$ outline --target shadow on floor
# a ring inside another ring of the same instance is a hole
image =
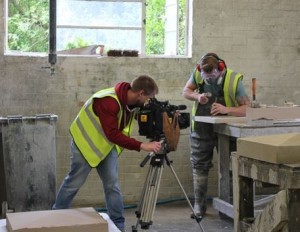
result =
[[[207,213],[200,223],[203,229],[203,231],[199,225],[196,220],[190,218],[191,208],[185,200],[181,200],[179,201],[157,205],[154,213],[153,222],[150,226],[148,230],[142,230],[139,224],[138,231],[161,232],[213,232],[233,232],[233,219],[220,219],[219,212],[213,209],[211,201],[210,203],[209,201]],[[132,232],[132,225],[136,226],[137,220],[135,213],[135,208],[125,210],[126,226],[126,232]]]

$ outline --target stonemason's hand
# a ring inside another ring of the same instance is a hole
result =
[[[154,141],[150,142],[143,142],[140,147],[142,151],[143,150],[144,151],[158,153],[161,149],[161,142],[157,141]]]
[[[220,114],[228,114],[228,108],[218,103],[213,103],[211,109],[211,114],[214,116]]]
[[[201,104],[205,104],[208,103],[209,100],[206,93],[201,93],[203,94],[199,94],[198,98],[198,102]]]

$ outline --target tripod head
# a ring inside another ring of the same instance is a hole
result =
[[[147,163],[149,159],[155,156],[164,156],[169,152],[167,148],[168,146],[166,140],[164,136],[162,136],[160,140],[159,140],[161,144],[161,148],[159,152],[158,153],[152,152],[149,153],[142,162],[141,161],[140,167],[144,167],[146,163]]]

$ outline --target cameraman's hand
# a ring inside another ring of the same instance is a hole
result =
[[[206,93],[201,93],[203,94],[199,94],[198,97],[198,101],[200,104],[204,104],[208,103],[209,100]]]
[[[143,150],[144,151],[158,153],[161,149],[161,142],[155,141],[151,141],[153,142],[143,142],[140,147],[142,151]]]

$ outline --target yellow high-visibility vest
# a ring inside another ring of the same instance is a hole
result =
[[[120,109],[118,116],[118,126],[120,127],[123,114],[123,110],[114,88],[107,88],[109,89],[104,89],[97,92],[89,98],[81,109],[77,116],[70,126],[70,132],[74,141],[76,145],[87,161],[91,167],[96,167],[109,153],[114,146],[120,156],[123,148],[117,145],[110,142],[106,137],[103,130],[102,126],[98,117],[93,110],[93,100],[96,98],[101,98],[109,96],[114,98],[118,102]],[[129,122],[125,127],[122,132],[124,135],[130,136],[133,129],[133,125],[132,121],[134,117],[135,111],[131,116]]]
[[[227,107],[234,107],[238,106],[238,102],[236,100],[236,94],[237,86],[240,79],[241,81],[243,77],[242,74],[234,72],[230,69],[227,69],[223,87],[224,97],[225,103]],[[194,79],[198,86],[199,86],[205,83],[204,82],[203,78],[200,74],[200,73],[196,68],[194,75]],[[194,130],[194,117],[196,113],[199,101],[195,101],[193,105],[192,112],[192,130]]]

